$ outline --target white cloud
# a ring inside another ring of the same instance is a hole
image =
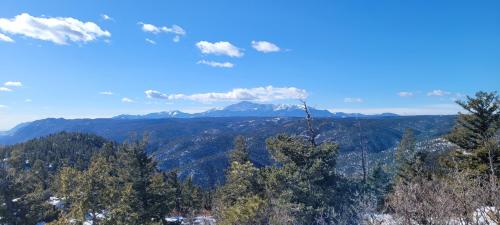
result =
[[[395,113],[401,115],[453,115],[458,113],[456,112],[463,112],[462,108],[455,104],[437,104],[433,105],[425,105],[418,107],[406,107],[370,108],[339,108],[329,109],[329,111],[334,112],[356,113],[371,114],[391,113]]]
[[[5,105],[1,105],[0,103],[0,109],[3,108],[9,108]]]
[[[196,44],[196,45],[201,51],[204,54],[225,55],[231,57],[242,57],[244,54],[240,49],[229,42],[224,41],[216,42],[212,43],[207,41],[201,41],[197,43]]]
[[[227,68],[233,68],[234,66],[234,64],[229,62],[219,62],[203,60],[201,60],[196,63],[198,64],[202,64],[207,65],[212,67]]]
[[[415,94],[413,92],[409,92],[404,91],[400,92],[397,94],[401,97],[411,97]]]
[[[12,89],[5,87],[0,87],[0,92],[11,92],[12,90]]]
[[[114,95],[114,93],[110,91],[101,91],[103,92],[99,92],[99,94],[104,95]]]
[[[153,90],[144,91],[148,98],[153,98],[169,100],[188,100],[206,103],[224,101],[241,101],[245,100],[260,101],[267,101],[291,99],[305,99],[308,95],[306,90],[293,87],[280,87],[266,86],[268,87],[244,88],[236,88],[228,92],[219,92],[199,93],[187,95],[185,94],[166,94]]]
[[[139,24],[142,25],[142,30],[145,32],[156,33],[154,34],[160,33],[161,30],[157,27],[151,24],[148,24],[140,22]]]
[[[153,40],[146,38],[145,41],[151,44],[156,45],[156,42]]]
[[[30,103],[28,102],[32,102],[32,99],[25,99],[25,102]]]
[[[133,103],[134,101],[132,99],[125,97],[121,99],[122,102],[127,103]]]
[[[251,43],[253,48],[258,51],[261,52],[265,53],[278,52],[282,50],[276,45],[270,42],[264,41],[252,41]]]
[[[432,91],[427,93],[427,96],[443,96],[451,94],[449,93],[451,92],[447,92],[442,90],[434,90]]]
[[[22,86],[22,82],[18,81],[8,81],[3,84],[6,86],[16,87],[20,87]]]
[[[145,93],[148,98],[166,99],[167,99],[170,97],[166,94],[164,94],[158,91],[154,90],[146,90]]]
[[[102,14],[101,17],[103,20],[113,20],[113,18],[106,14]]]
[[[18,15],[11,19],[4,18],[0,18],[0,30],[4,32],[16,35],[21,35],[37,39],[51,42],[62,45],[68,44],[68,42],[87,42],[95,40],[100,37],[110,37],[111,35],[110,31],[103,30],[96,24],[92,22],[85,22],[69,17],[54,17],[50,18],[42,17],[35,17],[23,12],[22,14]]]
[[[344,102],[349,103],[362,103],[363,101],[364,100],[360,98],[346,97],[348,98],[344,98]]]
[[[14,40],[4,34],[0,33],[0,41],[8,42],[12,42],[10,43],[14,42]]]
[[[181,27],[175,24],[170,27],[165,26],[159,27],[152,24],[142,23],[144,22],[139,22],[138,24],[142,25],[142,30],[145,32],[156,34],[163,33],[170,33],[175,34],[174,38],[173,39],[174,42],[179,42],[181,37],[186,35],[186,31]]]

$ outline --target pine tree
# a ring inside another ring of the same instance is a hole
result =
[[[312,144],[311,142],[300,137],[293,137],[285,135],[277,135],[279,136],[268,139],[267,144],[269,150],[278,164],[278,169],[273,171],[278,174],[269,176],[279,180],[273,182],[279,185],[273,191],[284,194],[286,199],[297,208],[297,219],[300,224],[316,224],[316,219],[326,217],[333,210],[333,206],[338,202],[336,188],[338,179],[335,170],[338,147],[335,143],[326,142],[319,145]]]
[[[149,185],[147,190],[149,195],[149,200],[148,204],[150,213],[154,221],[162,221],[164,217],[167,213],[172,211],[174,207],[171,203],[170,199],[175,199],[175,193],[172,193],[172,190],[169,189],[165,175],[162,173],[157,173],[151,177],[150,185]]]
[[[399,180],[403,180],[410,179],[407,177],[411,176],[412,164],[414,162],[414,158],[417,152],[415,137],[414,138],[413,130],[409,129],[406,129],[399,144],[396,149],[395,154],[395,162],[396,178]]]
[[[376,208],[379,212],[384,208],[385,202],[385,195],[390,192],[391,185],[392,181],[391,176],[384,168],[379,162],[373,169],[368,179],[369,192],[375,197],[376,203]]]
[[[230,153],[230,166],[226,172],[226,184],[217,190],[216,197],[217,201],[216,206],[218,213],[217,217],[220,224],[258,225],[263,218],[263,214],[265,202],[262,197],[263,192],[259,184],[259,171],[250,161],[249,156],[249,152],[246,146],[245,140],[241,135],[235,139],[234,149]]]
[[[155,215],[159,212],[155,210],[150,210],[149,202],[154,202],[153,196],[148,193],[148,189],[151,184],[152,178],[157,173],[156,164],[146,153],[146,142],[136,142],[134,143],[122,145],[119,150],[119,163],[121,168],[124,168],[118,171],[122,183],[130,183],[135,192],[137,192],[138,198],[143,207],[137,208],[137,212],[141,220],[145,221],[149,221],[153,218],[158,218],[165,215]]]
[[[193,182],[192,177],[188,177],[182,184],[180,191],[180,204],[179,211],[184,214],[186,215],[188,214],[192,214],[198,212],[201,208],[201,190],[197,187],[195,186]]]
[[[229,156],[230,162],[237,162],[241,164],[245,163],[249,161],[250,161],[249,152],[249,151],[246,145],[246,141],[244,137],[242,136],[237,136],[235,139],[234,143],[234,147]]]
[[[168,198],[166,204],[168,208],[173,209],[173,212],[179,213],[181,210],[181,184],[178,177],[177,171],[173,170],[175,171],[171,171],[166,174],[166,191],[168,196],[173,196],[173,198]]]
[[[14,224],[15,220],[14,218],[14,214],[17,210],[17,207],[12,203],[13,196],[12,196],[15,192],[13,184],[6,170],[0,165],[0,224]]]
[[[396,165],[399,165],[404,163],[410,160],[416,152],[417,151],[416,146],[416,142],[413,131],[412,129],[407,128],[404,132],[400,142],[397,147],[395,153]]]
[[[148,221],[150,220],[145,220],[141,214],[142,213],[141,209],[144,207],[143,203],[140,198],[140,194],[134,188],[132,183],[127,183],[120,194],[120,199],[116,207],[111,210],[110,215],[110,219],[109,217],[110,224],[123,225],[139,225],[143,224],[143,221]]]
[[[498,132],[500,128],[500,99],[496,92],[477,92],[474,97],[467,96],[466,101],[456,101],[467,113],[465,114],[460,113],[454,129],[447,137],[447,139],[461,147],[462,151],[453,152],[452,157],[458,160],[458,167],[472,169],[484,174],[484,173],[500,175],[500,148],[498,138]],[[455,167],[455,163],[449,162],[453,160],[448,160],[449,165]]]

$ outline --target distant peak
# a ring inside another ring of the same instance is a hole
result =
[[[272,109],[272,105],[268,104],[261,104],[249,101],[241,101],[241,102],[230,105],[223,108],[223,110],[232,111],[255,111],[260,110],[271,107]]]
[[[141,115],[122,115],[114,117],[116,119],[151,119],[174,118],[189,118],[212,117],[242,117],[246,116],[251,117],[303,117],[304,115],[303,105],[281,104],[258,103],[250,101],[240,101],[242,102],[234,103],[222,108],[214,108],[203,112],[190,114],[178,110],[166,111]],[[366,115],[358,113],[345,113],[339,112],[333,113],[327,110],[317,109],[313,107],[309,107],[309,110],[314,117],[325,117],[348,118],[386,117],[397,116],[396,114],[387,113],[375,115]]]

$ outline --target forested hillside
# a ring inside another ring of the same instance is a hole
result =
[[[147,136],[149,145],[148,152],[156,158],[161,169],[166,170],[177,168],[182,177],[192,176],[196,183],[213,186],[223,180],[224,170],[228,165],[226,154],[232,147],[232,140],[239,135],[245,136],[248,140],[248,146],[251,160],[259,167],[272,164],[272,160],[265,146],[266,139],[277,134],[284,133],[292,135],[306,135],[306,124],[303,118],[276,117],[272,118],[259,118],[234,117],[228,118],[159,119],[133,120],[99,119],[92,120],[88,119],[71,120],[57,119],[50,119],[35,121],[16,130],[13,134],[6,136],[0,136],[0,143],[13,143],[62,131],[89,133],[96,134],[113,141],[122,142],[126,140],[133,140]],[[339,153],[342,160],[340,170],[349,173],[354,173],[361,168],[353,165],[359,161],[357,157],[362,149],[373,155],[382,152],[390,152],[397,145],[406,127],[414,130],[417,140],[425,140],[438,137],[450,131],[455,120],[455,116],[409,116],[407,117],[360,118],[314,118],[314,124],[318,130],[318,141],[334,141],[339,144]]]
[[[161,224],[167,214],[183,215],[210,207],[209,200],[203,200],[210,194],[193,185],[191,178],[181,183],[175,171],[164,173],[159,171],[154,160],[147,156],[145,144],[141,142],[117,144],[94,135],[63,132],[12,146],[0,148],[0,154],[3,160],[0,165],[0,224],[38,224],[42,222],[53,222],[53,224],[92,224],[104,215],[110,218],[111,224],[144,224],[147,220],[154,224]]]
[[[15,145],[0,148],[0,154],[3,158],[0,164],[0,224],[133,224],[168,224],[277,225],[293,224],[302,225],[345,224],[469,224],[473,225],[496,224],[500,223],[500,190],[499,186],[500,166],[500,101],[496,93],[479,92],[475,95],[457,103],[469,113],[459,115],[451,131],[440,135],[437,139],[428,134],[422,134],[419,129],[434,129],[418,117],[398,121],[398,127],[404,122],[415,128],[406,127],[395,148],[390,151],[368,152],[368,148],[361,148],[357,157],[350,157],[359,167],[359,176],[350,176],[339,170],[341,142],[338,133],[333,132],[330,137],[326,136],[331,120],[313,120],[305,105],[306,120],[286,120],[282,125],[302,122],[295,132],[270,135],[263,143],[271,161],[266,164],[257,164],[250,146],[258,140],[239,135],[235,138],[226,140],[231,149],[202,160],[213,169],[220,166],[222,179],[214,186],[193,182],[195,169],[173,165],[169,170],[157,163],[169,163],[149,144],[147,135],[121,144],[90,134],[62,132]],[[372,124],[393,124],[390,120],[365,120],[365,126],[384,138],[383,129]],[[359,120],[341,120],[339,124],[346,123],[360,129]],[[358,137],[362,147],[367,145],[362,136]],[[180,176],[177,170],[183,170],[190,176]],[[209,176],[218,176],[217,172],[206,170]],[[451,117],[432,117],[434,122]],[[227,166],[220,164],[223,159],[228,161]],[[351,149],[348,155],[358,151]]]

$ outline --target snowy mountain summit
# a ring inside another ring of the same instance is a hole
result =
[[[243,101],[238,103],[227,106],[223,108],[216,108],[203,112],[190,114],[176,110],[174,111],[170,111],[146,114],[147,115],[120,115],[112,118],[117,119],[151,119],[174,118],[192,118],[215,117],[304,117],[304,111],[302,105],[276,104],[264,104],[247,101]],[[311,106],[309,110],[314,117],[332,117],[343,118],[366,117],[376,117],[397,116],[399,115],[387,113],[378,115],[367,115],[356,113],[341,113],[343,112],[333,113],[327,110],[317,109]]]

